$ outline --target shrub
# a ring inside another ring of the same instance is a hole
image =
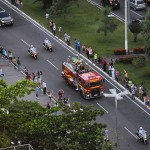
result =
[[[135,66],[137,68],[143,67],[145,64],[145,59],[142,58],[144,57],[137,57],[135,58],[134,58],[132,62],[133,66]]]
[[[138,57],[144,59],[146,58],[143,56],[122,56],[124,57],[120,57],[118,61],[121,63],[133,64],[132,63],[133,59]]]
[[[114,55],[126,55],[126,51],[123,47],[122,49],[118,49],[114,50]]]
[[[146,70],[143,72],[143,76],[147,78],[150,78],[150,70]]]
[[[142,47],[134,48],[133,51],[133,53],[137,54],[141,53],[145,53],[145,51],[144,46]]]

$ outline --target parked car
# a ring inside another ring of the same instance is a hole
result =
[[[146,5],[144,1],[145,0],[130,0],[130,7],[131,7],[135,10],[139,10],[146,9]]]
[[[9,13],[7,11],[0,7],[0,26],[2,27],[8,25],[13,25],[13,20]]]

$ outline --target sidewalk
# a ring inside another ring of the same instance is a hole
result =
[[[4,74],[4,76],[0,76],[0,79],[4,79],[7,83],[8,84],[14,84],[18,81],[23,79],[24,77],[25,79],[25,74],[24,76],[23,72],[21,72],[16,69],[15,70],[13,66],[9,61],[9,60],[0,57],[0,69],[2,69]],[[48,103],[49,102],[50,102],[48,95],[40,95],[38,100],[37,98],[36,100],[36,95],[34,90],[30,95],[27,95],[22,99],[26,100],[35,101],[42,105],[42,106],[46,107]]]

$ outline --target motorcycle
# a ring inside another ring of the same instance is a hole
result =
[[[30,55],[35,59],[37,59],[37,53],[36,48],[32,47],[33,48],[29,48],[28,51],[29,55]]]
[[[136,135],[137,139],[144,143],[146,146],[148,143],[146,131],[144,132],[142,137],[139,136],[139,132],[137,130]]]
[[[48,42],[43,42],[43,47],[51,52],[52,52],[52,45],[50,41],[48,39]]]

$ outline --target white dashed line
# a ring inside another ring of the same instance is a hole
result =
[[[55,69],[59,70],[55,65],[48,60],[46,61],[51,64]]]
[[[134,135],[136,134],[134,134],[126,127],[124,127],[126,131],[128,131],[133,137],[137,139],[138,138]]]
[[[20,40],[25,44],[30,47],[30,43],[29,45],[27,42],[22,39]]]
[[[102,106],[98,103],[96,104],[103,109],[107,114],[109,112]]]

